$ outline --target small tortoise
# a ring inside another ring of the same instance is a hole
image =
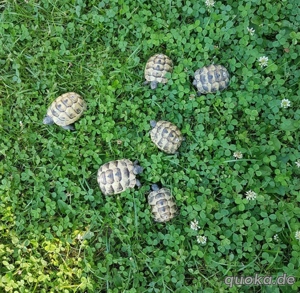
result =
[[[151,139],[158,148],[165,152],[169,154],[174,154],[180,146],[182,141],[184,140],[180,130],[177,127],[177,126],[167,121],[162,121],[162,120],[157,122],[153,120],[149,122],[152,127],[152,129],[150,132]]]
[[[73,123],[78,120],[86,109],[86,103],[78,93],[72,92],[68,92],[58,97],[54,100],[50,106],[47,111],[47,115],[45,117],[43,121],[44,124],[51,124],[55,123],[65,129],[70,130],[74,130]]]
[[[99,168],[97,176],[97,180],[100,188],[103,194],[106,195],[118,194],[124,191],[129,188],[133,188],[136,184],[139,188],[142,184],[136,178],[136,174],[140,174],[144,169],[140,166],[139,166],[137,161],[133,162],[127,159],[120,159],[122,160],[117,160],[106,163]]]
[[[167,56],[163,54],[157,54],[149,58],[146,65],[144,73],[146,81],[145,84],[151,83],[150,84],[151,89],[155,89],[156,88],[158,83],[167,83],[168,79],[164,77],[167,72],[172,72],[173,67],[173,63],[171,59]]]
[[[166,188],[163,188],[159,189],[159,187],[155,184],[154,183],[151,187],[152,191],[148,196],[148,202],[151,208],[154,219],[157,222],[166,222],[174,218],[177,213],[176,203],[175,202],[170,190]]]
[[[230,75],[225,67],[221,65],[210,65],[199,69],[195,71],[193,85],[197,88],[198,92],[198,95],[210,93],[214,93],[218,91],[224,90],[229,84]]]

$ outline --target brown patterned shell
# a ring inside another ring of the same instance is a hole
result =
[[[97,176],[97,180],[100,188],[103,194],[106,195],[118,194],[124,191],[129,188],[133,188],[137,183],[136,174],[134,174],[134,167],[135,167],[133,162],[127,159],[120,159],[122,160],[117,160],[106,163],[99,168]]]
[[[169,154],[174,154],[180,146],[183,140],[183,137],[180,130],[179,131],[178,127],[170,122],[161,120],[161,121],[156,122],[156,124],[150,132],[151,139],[158,148],[163,151]]]
[[[173,68],[173,63],[171,59],[167,56],[163,54],[157,54],[153,56],[147,61],[144,73],[146,81],[146,83],[150,82],[151,84],[151,88],[153,89],[157,87],[157,83],[167,83],[168,79],[164,77],[167,72],[172,72]]]
[[[166,188],[162,188],[156,191],[152,191],[148,196],[148,202],[151,208],[154,219],[157,222],[166,222],[174,218],[177,213],[177,209],[176,204],[170,190]]]
[[[50,106],[47,111],[47,116],[51,117],[56,124],[60,126],[66,126],[71,124],[78,120],[82,115],[86,107],[86,103],[79,94],[73,92],[69,92],[60,96],[55,99]]]
[[[215,92],[224,90],[229,84],[230,75],[225,67],[221,65],[210,65],[199,69],[195,71],[193,84],[197,89],[199,94],[215,93]]]

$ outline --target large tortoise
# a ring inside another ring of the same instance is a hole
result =
[[[168,79],[164,77],[167,72],[172,72],[173,68],[173,63],[171,59],[167,56],[163,54],[157,54],[151,57],[150,57],[146,64],[146,66],[144,72],[145,77],[146,81],[145,84],[151,83],[150,84],[151,89],[155,89],[157,87],[158,83],[167,83]]]
[[[182,142],[184,139],[180,131],[177,126],[168,121],[155,121],[153,120],[149,122],[152,127],[152,129],[150,132],[151,139],[158,148],[163,151],[169,154],[174,154],[180,146]]]
[[[50,106],[47,111],[47,115],[45,117],[43,121],[44,124],[51,124],[55,123],[65,129],[70,130],[74,130],[73,123],[79,119],[87,108],[86,103],[80,95],[74,92],[68,92],[58,97],[54,100]]]
[[[151,188],[152,192],[148,195],[148,202],[151,208],[152,213],[155,221],[157,222],[161,222],[161,223],[169,221],[173,218],[174,218],[177,213],[177,209],[176,204],[172,195],[170,189],[164,188],[159,188],[157,184],[152,184]]]
[[[230,75],[225,67],[221,65],[215,65],[211,64],[213,65],[205,66],[195,71],[194,76],[193,85],[197,88],[198,94],[198,95],[210,93],[215,93],[215,92],[224,90],[229,84]]]
[[[97,180],[100,188],[103,194],[106,195],[118,194],[124,191],[129,188],[133,188],[136,184],[139,188],[141,185],[140,181],[136,177],[136,175],[141,173],[144,169],[140,166],[139,166],[137,161],[133,162],[127,159],[117,160],[108,162],[103,165],[98,169]]]

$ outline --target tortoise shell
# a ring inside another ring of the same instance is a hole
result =
[[[146,81],[145,84],[146,84],[150,83],[151,89],[155,89],[156,88],[158,83],[167,83],[168,79],[164,77],[167,72],[172,72],[173,67],[173,63],[171,59],[167,56],[163,54],[157,54],[151,57],[150,57],[146,64],[145,70],[144,73]]]
[[[174,218],[177,213],[176,203],[175,202],[170,190],[166,188],[155,188],[148,196],[148,202],[151,208],[152,213],[155,221],[158,222],[166,222]]]
[[[150,123],[153,128],[150,132],[151,139],[156,146],[161,150],[169,154],[174,154],[180,146],[183,140],[183,137],[180,130],[179,131],[178,127],[170,122],[161,120],[162,121],[154,122],[156,121],[151,121]]]
[[[47,110],[47,114],[44,120],[44,124],[50,124],[54,123],[65,128],[69,129],[71,128],[65,127],[72,124],[80,118],[87,107],[85,102],[80,95],[74,92],[69,92],[60,96],[55,99]]]
[[[230,75],[225,67],[221,65],[210,65],[199,69],[195,71],[193,85],[197,88],[198,94],[198,95],[210,93],[215,93],[215,92],[224,90],[229,84]]]
[[[136,179],[136,175],[142,172],[143,168],[137,165],[137,162],[133,162],[127,159],[120,159],[122,160],[117,160],[106,163],[98,169],[97,177],[97,181],[102,192],[105,195],[119,194],[129,188],[133,188],[135,185],[140,186],[140,182]]]

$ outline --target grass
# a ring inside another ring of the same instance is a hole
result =
[[[299,230],[300,170],[296,163],[300,158],[299,135],[300,58],[299,35],[300,9],[297,1],[277,1],[265,0],[217,2],[209,9],[203,1],[101,1],[63,0],[17,1],[10,0],[0,2],[0,180],[0,258],[0,291],[16,293],[49,292],[127,292],[299,292],[299,268],[300,242],[295,236]],[[101,194],[96,178],[98,167],[108,161],[121,158],[138,159],[145,171],[139,176],[142,188],[129,190],[117,196],[105,197]],[[43,125],[42,120],[50,103],[58,96],[70,90],[81,94],[88,103],[88,109],[75,126],[77,131],[68,132],[55,125]],[[231,74],[230,86],[222,92],[198,96],[192,82],[194,70],[211,63],[222,64]],[[146,198],[153,182],[171,189],[180,211],[174,220],[166,224],[154,224]],[[185,138],[177,155],[167,155],[156,148],[149,138],[150,123],[154,119],[169,120],[180,128]],[[148,57],[161,52],[172,58],[175,66],[169,82],[153,91],[144,85],[143,70]],[[295,284],[282,286],[230,286],[223,281],[229,276],[256,276],[295,276]],[[258,61],[261,56],[269,57],[267,67],[261,67]],[[250,189],[257,194],[256,200],[248,200],[245,195]],[[189,223],[196,219],[201,227],[196,231],[191,229]],[[291,104],[287,109],[280,106],[283,99],[288,99]],[[206,236],[206,244],[197,243],[197,236]],[[234,152],[242,152],[243,158],[235,159]],[[247,27],[256,30],[252,36]]]

